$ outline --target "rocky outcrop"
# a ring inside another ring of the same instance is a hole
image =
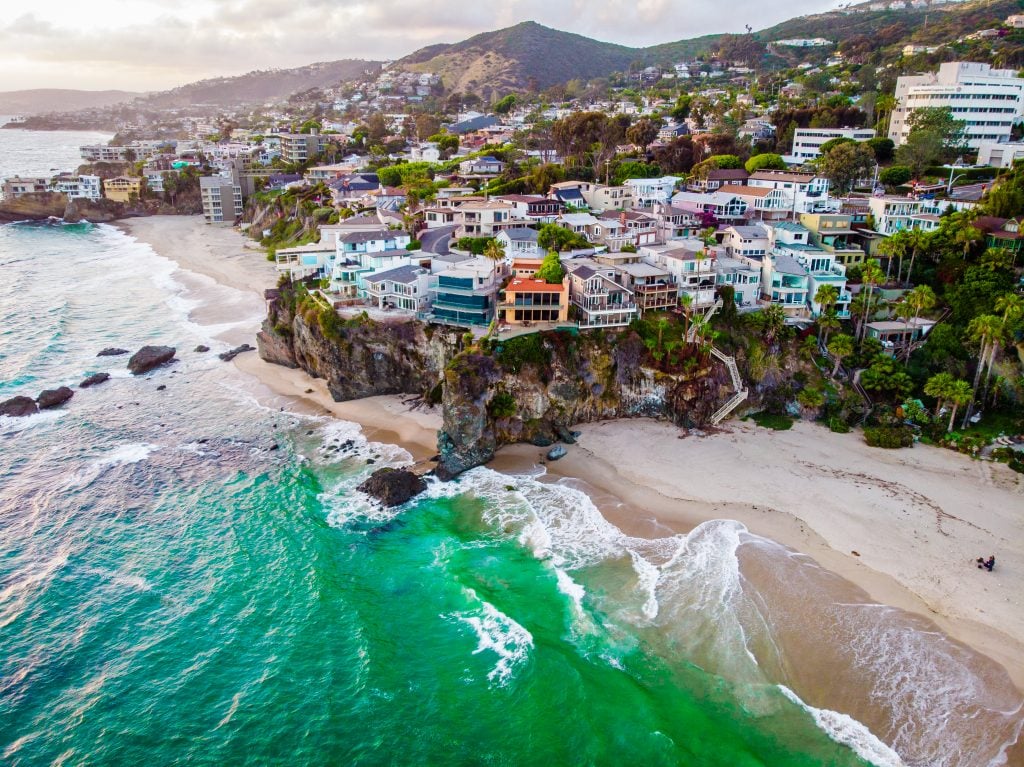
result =
[[[115,347],[108,347],[97,353],[96,357],[117,356],[130,353],[128,350]]]
[[[36,401],[39,409],[48,409],[60,406],[72,398],[74,394],[73,390],[66,386],[61,386],[56,389],[46,390],[40,393]]]
[[[196,346],[194,350],[197,353],[205,353],[210,351],[210,347],[201,344]]]
[[[246,352],[255,350],[249,343],[245,343],[228,351],[219,354],[218,358],[224,361],[230,361],[240,354]]]
[[[97,373],[89,376],[79,383],[79,388],[88,388],[106,381],[110,379],[110,374],[105,372]]]
[[[95,223],[104,223],[123,218],[126,213],[123,205],[104,199],[95,201],[83,200],[69,200],[65,195],[58,193],[29,194],[3,201],[0,205],[0,223],[7,223],[15,221],[44,221],[52,218],[63,219],[69,223],[84,221]]]
[[[402,505],[426,489],[426,483],[421,477],[408,470],[389,468],[385,467],[376,471],[356,489],[369,495],[389,507]]]
[[[23,396],[16,396],[0,403],[0,416],[18,417],[22,417],[35,414],[39,409],[35,401],[29,397]]]
[[[175,347],[159,346],[144,346],[129,359],[127,367],[133,375],[141,375],[169,362],[175,357],[176,351]]]

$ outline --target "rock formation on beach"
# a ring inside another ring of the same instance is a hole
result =
[[[127,366],[133,375],[140,375],[150,371],[170,361],[175,357],[176,351],[175,347],[159,346],[144,346],[129,359]]]

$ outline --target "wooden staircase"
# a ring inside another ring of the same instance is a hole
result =
[[[734,409],[747,399],[749,392],[744,386],[735,359],[712,346],[710,351],[713,356],[723,362],[728,370],[735,393],[730,399],[711,416],[710,423],[716,425],[726,418]],[[715,305],[720,306],[721,302]]]

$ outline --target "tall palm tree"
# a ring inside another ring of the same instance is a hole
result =
[[[886,256],[887,262],[885,277],[887,283],[890,277],[892,263],[894,259],[898,258],[900,265],[900,272],[902,269],[902,261],[907,249],[906,230],[900,230],[880,242],[877,248],[877,253],[881,256]],[[897,274],[897,282],[899,279],[899,274]]]
[[[689,338],[689,331],[690,327],[692,306],[694,300],[692,294],[684,293],[679,296],[679,304],[682,310],[684,318],[684,338]]]
[[[994,364],[1001,348],[1002,342],[1007,335],[1010,326],[1024,316],[1024,298],[1014,293],[1007,293],[997,298],[995,304],[995,310],[1001,313],[1001,332],[994,336],[990,346],[987,364],[987,370],[983,377],[983,390],[980,400],[983,404],[987,397],[989,384]]]
[[[990,347],[1003,332],[1003,324],[1000,317],[993,315],[980,315],[971,320],[967,329],[968,337],[979,346],[978,360],[974,378],[971,388],[971,398],[965,411],[962,428],[966,428],[972,414],[974,398],[980,382]]]
[[[862,283],[867,292],[864,308],[864,318],[861,327],[861,339],[866,333],[866,328],[870,312],[872,308],[872,298],[874,287],[881,283],[884,277],[877,259],[869,259],[864,265],[862,269]]]
[[[956,379],[949,372],[941,372],[929,378],[924,387],[924,394],[936,398],[935,417],[937,418],[952,386]]]
[[[965,261],[969,254],[971,247],[982,239],[982,233],[976,228],[970,225],[968,225],[957,229],[953,240],[958,244],[963,246],[963,257]]]
[[[924,231],[919,229],[915,229],[907,231],[907,244],[911,251],[911,257],[907,273],[906,284],[910,284],[912,274],[915,261],[919,251],[928,247],[931,243],[933,238],[930,233]],[[901,272],[902,270],[902,261],[901,263]]]
[[[835,364],[830,376],[834,379],[841,365],[842,360],[853,354],[854,350],[854,337],[847,334],[837,334],[829,343],[827,348],[829,352],[835,359]]]
[[[778,336],[785,324],[786,315],[784,309],[778,304],[772,303],[767,306],[761,312],[763,320],[763,334],[766,342],[769,346],[773,345]]]
[[[822,323],[822,319],[829,315],[829,310],[837,303],[839,296],[839,290],[835,286],[828,284],[822,284],[817,289],[813,300],[821,306],[821,313],[818,319],[819,330],[818,339],[819,344],[824,342],[822,331],[826,329]],[[827,320],[825,324],[832,324]],[[827,331],[824,336],[827,340]],[[834,329],[835,325],[830,328]]]
[[[929,285],[921,285],[914,288],[905,295],[903,305],[906,305],[912,312],[912,317],[916,324],[922,312],[932,308],[936,302],[936,297],[934,292]],[[905,362],[908,361],[911,351],[912,346],[908,343],[904,349],[904,356]],[[905,316],[905,324],[909,326],[909,318]]]
[[[486,245],[483,251],[483,255],[490,260],[497,262],[505,259],[505,251],[501,244],[496,239],[491,239]]]
[[[946,393],[946,399],[952,406],[952,410],[949,423],[947,428],[947,432],[952,431],[953,425],[956,415],[957,410],[960,406],[968,404],[972,401],[973,395],[970,385],[967,381],[958,379],[953,381]],[[965,419],[964,428],[966,428],[967,419]]]

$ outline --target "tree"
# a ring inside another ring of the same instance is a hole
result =
[[[900,230],[891,235],[878,244],[877,249],[878,255],[886,257],[887,263],[885,278],[888,283],[891,270],[891,266],[894,259],[898,258],[901,265],[907,248],[907,242],[904,234],[904,230]]]
[[[747,173],[752,174],[759,170],[786,170],[786,165],[781,156],[773,153],[762,153],[751,157],[745,164],[745,169]]]
[[[925,384],[924,389],[925,394],[936,399],[935,416],[937,418],[944,402],[952,385],[956,380],[953,375],[947,372],[941,372],[931,376]]]
[[[762,332],[764,339],[769,346],[774,344],[785,325],[786,316],[783,308],[778,304],[772,303],[759,312],[761,316],[762,328]]]
[[[495,102],[493,108],[494,114],[508,114],[513,109],[517,102],[516,96],[514,94],[510,94]]]
[[[881,270],[877,259],[868,259],[865,263],[862,269],[862,283],[866,292],[866,298],[864,304],[864,313],[860,335],[862,339],[866,333],[867,325],[872,308],[872,299],[874,287],[882,282],[884,275]]]
[[[835,364],[830,377],[835,378],[841,365],[842,360],[852,355],[854,351],[854,338],[847,334],[836,334],[828,344],[827,348],[831,356],[835,358]]]
[[[491,239],[484,248],[483,252],[483,256],[495,262],[503,261],[505,258],[505,250],[496,239]]]
[[[849,144],[856,143],[853,139],[845,137],[837,137],[824,142],[819,146],[819,154],[826,154],[832,150],[833,148],[842,144]]]
[[[970,386],[966,380],[954,380],[946,392],[946,399],[952,406],[947,432],[952,431],[953,426],[958,408],[972,401],[972,391]]]
[[[913,381],[894,359],[886,354],[879,354],[874,359],[869,367],[863,371],[860,378],[863,388],[896,401],[901,401],[913,391]]]
[[[988,314],[983,314],[972,319],[967,327],[968,338],[978,345],[977,365],[971,391],[971,395],[966,409],[962,427],[966,428],[972,413],[972,404],[975,398],[989,352],[990,345],[997,343],[1003,332],[1003,322],[999,316]]]
[[[911,136],[916,132],[932,132],[938,136],[942,146],[942,157],[949,160],[954,159],[957,154],[963,151],[965,135],[966,123],[955,118],[951,107],[925,107],[914,109],[908,117],[909,134]]]
[[[578,248],[585,248],[590,245],[584,237],[554,223],[541,226],[538,235],[538,246],[546,250],[559,251],[566,251]]]
[[[954,236],[954,241],[963,247],[963,257],[966,261],[973,245],[983,239],[983,235],[981,231],[969,224],[958,229]]]
[[[941,161],[945,151],[943,139],[940,134],[932,130],[919,130],[910,133],[905,141],[897,148],[895,157],[898,164],[909,168],[914,177],[920,178],[928,168]]]
[[[906,294],[900,307],[908,307],[902,311],[906,329],[909,329],[909,321],[911,317],[916,324],[922,312],[932,308],[936,302],[936,296],[931,287],[926,285],[919,285]],[[905,362],[909,361],[912,345],[907,343],[903,352]]]
[[[833,187],[840,193],[849,192],[857,181],[871,176],[875,165],[874,153],[866,144],[857,142],[839,144],[817,158],[816,164],[818,171],[830,180]]]
[[[551,284],[559,284],[564,280],[565,274],[558,255],[557,251],[550,251],[544,258],[541,266],[536,273],[536,277]]]
[[[919,229],[911,229],[906,234],[906,242],[911,251],[911,257],[907,273],[906,284],[909,285],[910,283],[915,261],[919,251],[930,246],[933,240],[931,234]],[[899,273],[896,280],[900,279]]]
[[[628,141],[646,152],[648,146],[657,138],[659,131],[659,127],[650,119],[645,117],[639,120],[627,129],[626,133],[626,137]]]
[[[911,180],[913,173],[909,167],[902,165],[894,165],[880,171],[878,178],[881,183],[888,187],[896,187],[904,184]]]
[[[685,135],[674,139],[664,146],[657,147],[653,152],[655,162],[667,173],[689,173],[694,165],[694,149],[691,136]]]
[[[822,284],[817,288],[813,301],[821,306],[821,312],[818,320],[819,330],[818,340],[819,344],[825,342],[822,336],[822,332],[825,328],[821,320],[829,315],[829,310],[837,303],[839,296],[839,290],[835,286],[828,284]],[[832,326],[830,320],[825,323],[831,326],[829,329],[833,329],[839,325]],[[824,337],[827,339],[827,332]]]
[[[894,143],[891,139],[880,136],[867,140],[867,145],[871,148],[875,155],[876,162],[881,163],[888,162],[893,159],[895,148]]]

